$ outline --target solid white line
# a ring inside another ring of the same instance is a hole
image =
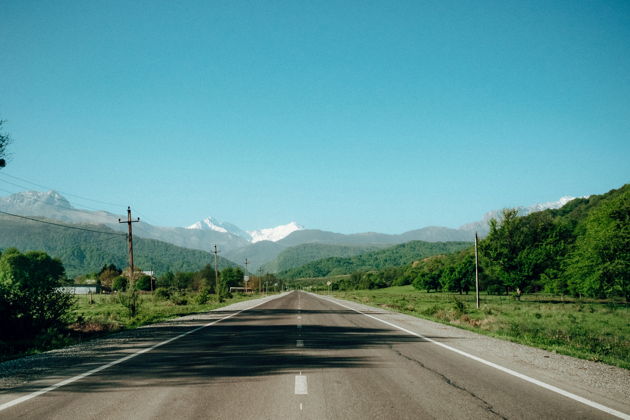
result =
[[[255,305],[214,321],[210,322],[206,324],[154,345],[150,347],[142,349],[136,352],[116,360],[94,369],[67,379],[27,395],[23,396],[0,405],[0,411],[4,410],[36,397],[77,381],[91,375],[128,360],[139,355],[153,350],[164,345],[222,321],[235,316],[245,311],[250,310],[269,301],[270,300],[266,300]],[[281,295],[274,298],[280,297]]]
[[[626,420],[630,420],[630,415],[624,413],[574,394],[557,387],[528,376],[460,350],[417,333],[400,326],[365,313],[331,299],[313,294],[315,296],[356,312],[414,336],[418,337],[422,339],[476,361],[516,377],[579,402],[612,415]]]
[[[307,381],[307,377],[303,375],[296,375],[295,378],[295,382],[294,393],[297,395],[307,395],[308,393]]]

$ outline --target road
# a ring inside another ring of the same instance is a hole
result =
[[[137,339],[132,348],[113,349],[104,362],[87,362],[33,383],[0,393],[0,418],[51,419],[410,419],[560,418],[567,419],[615,418],[611,414],[440,346],[431,341],[456,346],[456,337],[420,337],[379,321],[377,312],[366,315],[321,297],[302,292],[292,292],[245,311],[214,313],[210,319],[172,325],[158,330],[146,329],[147,340]],[[101,370],[33,397],[32,393],[100,366]],[[113,364],[102,369],[108,359]]]

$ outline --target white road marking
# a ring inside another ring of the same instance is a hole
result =
[[[307,381],[307,377],[303,375],[299,375],[295,376],[295,386],[294,391],[295,395],[307,395],[308,393]]]
[[[302,317],[298,315],[297,318],[299,320],[303,319],[302,318]]]
[[[202,329],[213,325],[219,322],[235,316],[243,312],[254,308],[270,301],[266,300],[255,305],[201,326],[164,341],[121,358],[89,371],[64,380],[40,390],[23,396],[0,405],[0,411],[4,410],[64,386],[70,384],[79,380],[126,361],[141,354],[149,352],[157,348],[186,336]],[[274,299],[281,296],[283,295],[277,295]]]
[[[297,324],[297,328],[300,329],[302,329],[302,324]]]
[[[541,387],[594,408],[625,420],[630,420],[630,415],[616,410],[559,388],[523,374],[468,353],[409,330],[405,328],[360,311],[328,298],[312,294],[312,295],[356,312],[414,336],[418,337],[422,339],[476,361]]]
[[[300,409],[302,412],[303,408],[303,403],[300,403]]]
[[[296,347],[304,347],[304,343],[303,340],[296,340]]]

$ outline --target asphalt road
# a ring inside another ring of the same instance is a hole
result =
[[[146,338],[139,337],[132,348],[113,349],[109,361],[116,362],[122,357],[186,333],[177,339],[0,411],[0,418],[53,419],[388,419],[429,419],[542,418],[585,419],[614,418],[610,414],[454,352],[325,299],[301,292],[293,292],[243,312],[214,313],[214,324],[208,325],[208,319],[172,325],[161,329],[146,329]],[[53,384],[103,365],[87,361],[54,376],[0,394],[0,406]],[[451,337],[429,337],[437,342],[448,343]]]

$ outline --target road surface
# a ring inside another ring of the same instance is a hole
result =
[[[322,297],[302,292],[292,292],[264,302],[249,310],[214,312],[197,320],[144,329],[130,345],[114,348],[97,360],[86,360],[60,372],[0,393],[0,418],[49,419],[423,419],[522,419],[558,418],[575,419],[624,418],[630,410],[627,401],[609,402],[599,407],[596,396],[584,395],[583,388],[563,389],[564,395],[500,369],[443,347],[439,343],[457,349],[457,336],[423,336],[421,331],[405,331],[380,321],[378,310],[366,315]],[[575,400],[572,395],[580,392],[592,405]]]

